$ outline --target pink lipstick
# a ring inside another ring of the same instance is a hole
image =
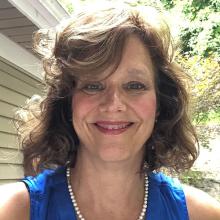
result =
[[[95,125],[98,129],[100,131],[105,134],[110,135],[117,135],[122,133],[126,131],[133,123],[129,122],[116,121],[112,122],[114,121],[97,121],[95,124]]]

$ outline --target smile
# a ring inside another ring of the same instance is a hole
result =
[[[105,134],[114,135],[120,134],[126,131],[133,123],[131,122],[115,122],[104,121],[100,122],[96,122],[95,125],[98,129],[100,131]]]

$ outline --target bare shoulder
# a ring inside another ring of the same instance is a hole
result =
[[[200,190],[193,187],[184,185],[183,187],[186,198],[187,208],[188,208],[190,220],[220,220],[220,203],[216,200],[210,196],[206,193]]]
[[[20,182],[18,183],[14,183],[0,186],[0,220],[28,220],[29,218],[29,208],[30,210],[29,194],[27,189],[24,183]]]

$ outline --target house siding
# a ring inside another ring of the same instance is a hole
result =
[[[23,177],[22,160],[22,153],[19,147],[16,130],[13,122],[14,114],[17,109],[25,104],[26,100],[30,98],[33,94],[42,94],[42,85],[40,80],[27,74],[26,72],[7,63],[4,60],[0,59],[0,184],[3,184],[16,181]]]

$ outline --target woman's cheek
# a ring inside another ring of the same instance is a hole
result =
[[[94,97],[89,97],[88,95],[79,93],[77,93],[73,95],[72,102],[72,111],[74,116],[78,118],[82,118],[83,116],[87,115],[87,114],[96,104],[96,103],[93,98]]]
[[[155,117],[156,113],[157,106],[156,97],[154,94],[152,97],[148,97],[144,98],[144,97],[138,99],[137,98],[133,104],[133,106],[139,114],[140,115],[144,118],[147,116],[150,116]]]

